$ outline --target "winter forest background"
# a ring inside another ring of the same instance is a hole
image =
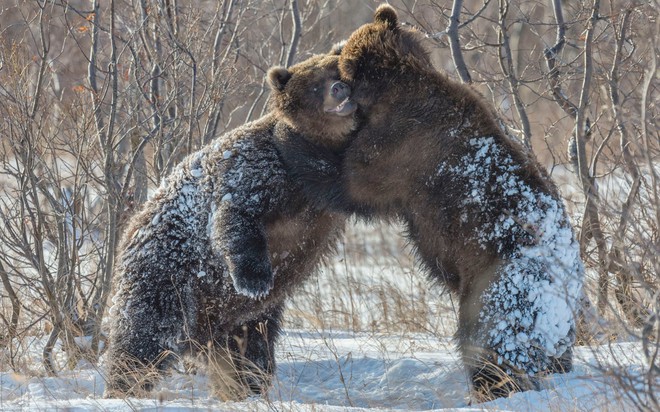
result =
[[[379,1],[281,0],[4,0],[0,6],[0,375],[0,405],[21,398],[21,383],[90,370],[103,371],[99,360],[106,342],[105,318],[111,301],[111,283],[116,250],[123,226],[175,164],[213,138],[264,113],[269,94],[264,75],[270,66],[291,64],[325,51],[370,19]],[[660,142],[658,131],[660,25],[657,0],[466,0],[392,1],[402,21],[424,32],[436,67],[457,80],[472,84],[491,102],[512,133],[528,144],[559,186],[575,226],[587,272],[587,289],[593,308],[579,338],[585,352],[610,352],[610,362],[599,366],[608,382],[620,389],[620,403],[644,409],[660,409],[660,317]],[[324,333],[339,330],[377,342],[383,359],[396,337],[411,343],[422,335],[451,352],[456,316],[450,295],[430,285],[417,266],[397,224],[352,222],[335,258],[290,301],[285,317],[286,328],[319,337],[337,363],[345,400],[334,405],[355,406],[350,394],[361,391],[341,371],[348,358]],[[621,343],[631,343],[641,355],[634,367],[620,361]]]

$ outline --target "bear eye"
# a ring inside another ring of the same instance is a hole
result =
[[[322,93],[325,89],[325,83],[323,82],[319,83],[314,84],[313,91],[313,93],[317,94]]]

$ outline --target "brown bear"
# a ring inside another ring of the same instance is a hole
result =
[[[260,119],[228,132],[182,161],[164,181],[127,228],[118,257],[112,313],[111,344],[107,360],[109,374],[104,396],[111,397],[144,394],[172,361],[186,354],[208,360],[212,393],[223,399],[239,399],[267,388],[274,370],[274,346],[278,336],[284,298],[306,278],[332,249],[343,229],[346,216],[310,208],[296,184],[288,177],[279,153],[289,145],[308,140],[335,149],[355,127],[354,104],[346,101],[351,89],[338,80],[338,50],[329,54],[315,56],[290,68],[273,68],[267,73],[271,89],[271,112]]]
[[[468,86],[453,81],[434,69],[417,31],[400,26],[395,10],[384,4],[376,10],[374,22],[365,24],[353,33],[343,47],[340,57],[340,77],[353,89],[350,100],[358,104],[359,129],[345,148],[334,152],[317,145],[295,146],[296,154],[284,156],[291,175],[300,182],[309,200],[322,208],[354,212],[371,218],[400,219],[406,223],[409,237],[430,277],[449,288],[459,299],[458,345],[470,375],[475,395],[481,400],[505,396],[515,391],[537,388],[540,373],[571,369],[575,327],[574,313],[578,306],[583,274],[579,249],[558,191],[531,154],[502,130],[493,110]],[[305,152],[317,160],[300,161]]]

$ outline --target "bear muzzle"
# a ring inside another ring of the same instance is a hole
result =
[[[350,86],[340,81],[337,81],[330,86],[329,97],[333,102],[338,102],[337,106],[327,107],[323,110],[327,113],[333,113],[343,117],[354,113],[357,108],[357,104],[350,100],[351,90]]]

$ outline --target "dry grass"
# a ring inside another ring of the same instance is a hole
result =
[[[408,332],[427,332],[442,336],[455,331],[456,315],[452,296],[428,278],[416,262],[411,247],[407,246],[403,227],[397,224],[379,223],[368,224],[357,220],[348,225],[346,235],[340,243],[337,254],[330,259],[328,264],[289,301],[284,317],[286,327],[300,329],[323,330],[344,330],[356,332],[395,333]]]

